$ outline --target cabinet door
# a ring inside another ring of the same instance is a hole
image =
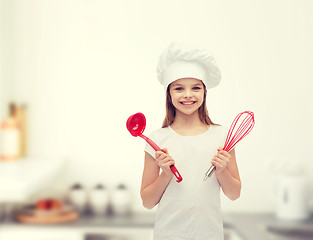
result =
[[[153,238],[153,231],[152,229],[130,228],[103,228],[100,230],[98,229],[96,233],[92,231],[88,230],[85,234],[85,239],[83,240],[152,240]]]
[[[13,229],[1,229],[0,234],[0,240],[83,240],[83,238],[80,233],[72,230],[66,229],[52,229],[28,228],[26,229],[17,228]]]

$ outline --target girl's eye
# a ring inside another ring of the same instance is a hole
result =
[[[198,87],[195,87],[192,89],[196,90],[200,90],[202,88]]]
[[[175,90],[180,91],[184,90],[183,89],[182,87],[178,87],[176,88],[175,89]]]

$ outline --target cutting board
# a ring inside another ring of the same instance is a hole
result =
[[[29,210],[21,211],[22,212],[16,214],[15,217],[16,220],[23,223],[34,224],[54,224],[68,222],[75,221],[79,216],[78,212],[76,210],[72,209],[66,209],[55,211],[48,211],[50,210],[45,211],[33,209],[27,209]]]

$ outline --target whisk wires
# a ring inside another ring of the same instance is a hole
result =
[[[233,149],[234,146],[241,140],[251,131],[254,126],[255,122],[254,121],[254,113],[250,111],[246,111],[237,115],[232,123],[227,135],[225,143],[223,150],[227,151],[228,152]],[[242,117],[244,117],[244,118],[240,123],[236,129],[237,124]]]

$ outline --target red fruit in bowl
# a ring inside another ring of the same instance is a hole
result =
[[[51,199],[50,206],[51,209],[61,209],[63,205],[61,201],[56,199]]]
[[[37,201],[36,205],[36,209],[41,210],[46,210],[47,208],[47,204],[46,200],[40,200],[38,201]]]
[[[37,201],[36,205],[36,209],[39,210],[53,210],[60,209],[64,206],[63,205],[61,201],[57,199],[50,198],[48,199],[42,199]]]

